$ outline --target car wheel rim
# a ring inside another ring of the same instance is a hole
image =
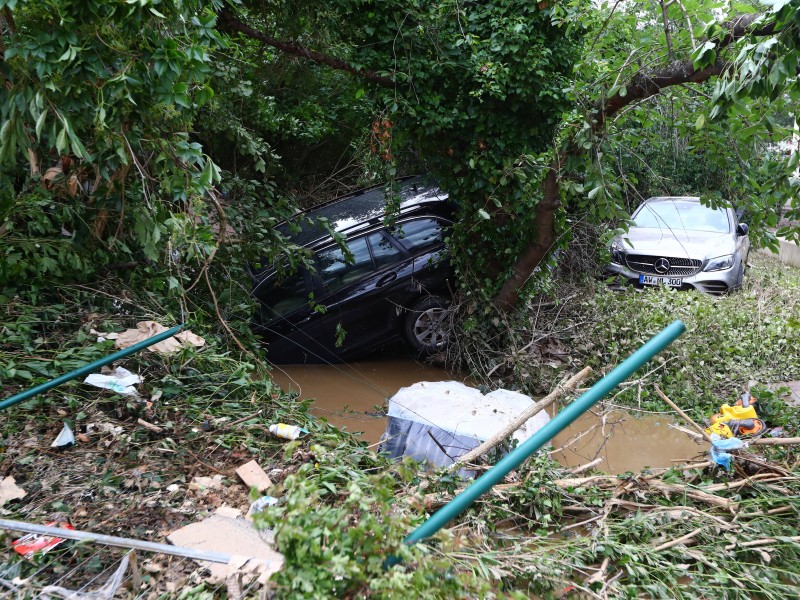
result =
[[[447,310],[442,308],[431,308],[419,313],[414,325],[414,335],[417,341],[422,345],[428,347],[440,347],[445,341],[446,336],[442,326]]]

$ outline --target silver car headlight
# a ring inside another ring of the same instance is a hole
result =
[[[610,248],[611,262],[622,265],[624,263],[624,256],[625,256],[623,247],[616,241],[612,241]]]
[[[710,259],[705,267],[704,271],[717,271],[729,269],[734,266],[734,256],[736,255],[731,254]]]

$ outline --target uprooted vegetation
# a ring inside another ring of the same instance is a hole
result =
[[[43,523],[66,516],[77,529],[155,541],[224,504],[246,510],[252,499],[232,470],[254,458],[270,473],[280,504],[260,514],[259,522],[272,528],[287,563],[268,588],[279,598],[378,597],[637,597],[788,597],[800,582],[799,558],[797,452],[793,446],[752,446],[741,451],[730,474],[699,458],[692,464],[619,475],[565,469],[540,452],[430,542],[405,548],[403,538],[466,484],[448,472],[429,472],[410,462],[390,463],[353,438],[308,415],[308,405],[283,395],[255,357],[231,351],[213,325],[191,326],[210,343],[203,349],[187,348],[169,357],[145,351],[126,359],[123,366],[142,375],[141,402],[72,382],[7,410],[1,423],[3,448],[0,477],[13,476],[28,495],[2,506],[4,518]],[[586,363],[600,371],[614,366],[671,320],[683,318],[689,330],[614,398],[614,404],[667,411],[652,388],[657,384],[700,423],[752,379],[761,385],[798,377],[797,344],[799,275],[771,260],[754,256],[745,291],[722,299],[665,290],[615,293],[593,283],[564,286],[533,304],[529,321],[514,323],[511,336],[471,352],[471,366],[490,386],[543,390]],[[148,317],[167,323],[170,317],[132,292],[112,298],[64,289],[62,304],[36,308],[18,298],[6,305],[0,354],[4,396],[114,351],[89,331],[118,331]],[[117,567],[120,552],[99,546],[68,543],[30,563],[6,552],[0,570],[5,589],[32,596],[49,583],[94,590]],[[125,578],[123,590],[128,597],[211,597],[225,594],[225,584],[212,583],[192,561],[140,554],[138,572]],[[760,390],[769,424],[797,436],[798,419],[779,394]],[[309,429],[309,435],[292,442],[270,436],[269,423],[294,422]],[[79,442],[61,451],[48,447],[66,420],[73,425]],[[203,486],[193,478],[217,476],[218,484]],[[262,588],[252,581],[242,595],[256,596]],[[389,555],[402,561],[386,570]],[[5,532],[3,545],[17,536]]]

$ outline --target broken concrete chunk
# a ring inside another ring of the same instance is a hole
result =
[[[254,459],[237,468],[236,473],[249,488],[255,487],[261,494],[273,485],[272,481],[266,473]]]

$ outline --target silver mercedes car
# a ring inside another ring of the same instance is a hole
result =
[[[682,289],[697,289],[706,293],[718,295],[737,289],[742,285],[749,248],[748,225],[739,222],[735,211],[731,208],[720,207],[714,208],[701,204],[698,197],[655,197],[647,200],[638,207],[632,217],[634,223],[625,234],[618,235],[612,241],[610,250],[611,258],[607,271],[638,287],[665,285]]]

